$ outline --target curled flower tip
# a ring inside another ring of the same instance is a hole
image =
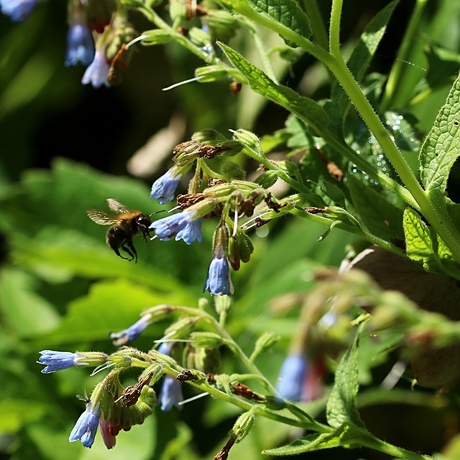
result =
[[[106,59],[104,50],[96,50],[94,58],[92,62],[88,67],[85,72],[82,79],[82,84],[86,85],[87,84],[91,83],[94,88],[98,88],[104,85],[107,87],[111,87],[107,80],[107,77],[110,67]]]
[[[3,14],[9,16],[12,21],[17,22],[21,22],[27,19],[36,5],[38,0],[0,0],[0,8]]]
[[[209,266],[207,278],[204,287],[203,291],[208,291],[213,295],[230,295],[234,293],[234,288],[231,279],[228,260],[225,256],[222,251],[217,251]]]
[[[46,367],[41,370],[42,373],[47,374],[55,372],[61,370],[67,369],[71,367],[80,365],[86,365],[83,363],[79,363],[78,360],[84,357],[76,353],[66,352],[48,350],[44,350],[40,352],[40,357],[37,363],[46,365]]]
[[[73,66],[80,62],[85,65],[89,65],[93,61],[95,54],[94,44],[91,32],[87,26],[79,22],[76,22],[69,27],[67,38],[67,47],[65,61],[65,66]]]
[[[116,436],[122,428],[119,426],[114,426],[110,420],[106,420],[102,414],[99,423],[100,431],[105,445],[107,449],[111,449],[115,446],[116,442]]]
[[[186,210],[180,213],[165,217],[156,221],[151,224],[150,228],[155,229],[156,236],[163,241],[169,240],[175,237],[176,241],[182,239],[185,243],[190,245],[192,242],[196,240],[201,243],[202,241],[202,232],[201,230],[202,218],[195,218],[195,211]]]
[[[132,342],[144,331],[151,322],[152,318],[150,314],[147,314],[143,316],[142,315],[141,319],[128,328],[119,332],[114,333],[110,333],[110,338],[112,339],[115,346],[122,346]]]
[[[86,410],[82,413],[71,432],[69,438],[69,442],[74,442],[80,440],[84,447],[91,448],[94,442],[95,436],[97,432],[99,420],[99,402],[93,409],[91,401],[87,405]]]
[[[180,409],[182,408],[179,403],[183,401],[182,387],[180,381],[169,375],[165,375],[163,385],[159,397],[159,401],[160,407],[162,411],[167,411],[171,410],[174,406]]]
[[[152,186],[151,191],[151,198],[157,200],[161,204],[165,204],[170,201],[174,199],[175,192],[182,176],[182,174],[176,174],[175,168],[171,168],[162,176],[155,181]]]
[[[307,373],[307,365],[305,357],[297,354],[293,354],[288,356],[283,363],[280,372],[278,382],[276,388],[279,395],[284,399],[295,402],[300,401],[302,397],[302,388],[304,379]]]

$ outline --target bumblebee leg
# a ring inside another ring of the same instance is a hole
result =
[[[153,234],[153,229],[148,229],[142,232],[142,234],[143,238],[145,242],[149,242],[151,239],[154,233]]]
[[[136,264],[138,259],[137,255],[137,252],[132,242],[127,242],[121,246],[122,248],[130,257],[129,261],[135,260],[135,262]]]
[[[112,248],[113,250],[116,254],[116,255],[125,260],[133,260],[122,256],[119,251],[118,248],[114,247]]]

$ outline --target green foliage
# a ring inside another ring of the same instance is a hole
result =
[[[455,458],[458,456],[458,440],[442,448],[446,432],[427,445],[416,429],[425,424],[433,430],[449,419],[459,423],[458,415],[436,406],[429,391],[410,388],[416,384],[451,393],[456,402],[458,390],[453,390],[460,379],[460,206],[457,204],[456,162],[459,156],[459,118],[460,78],[454,78],[460,61],[458,50],[448,49],[440,29],[452,31],[452,6],[447,0],[426,9],[424,0],[416,0],[396,60],[382,75],[372,68],[393,21],[400,20],[397,0],[387,3],[354,37],[345,32],[361,23],[350,9],[368,12],[366,1],[220,0],[200,3],[123,0],[100,2],[113,12],[105,34],[94,33],[98,50],[111,65],[110,74],[123,72],[134,47],[167,48],[173,80],[196,84],[170,86],[171,76],[163,77],[170,89],[180,86],[188,133],[198,131],[184,139],[183,128],[169,128],[173,164],[166,179],[160,169],[148,170],[147,160],[143,177],[157,176],[151,193],[143,180],[103,173],[80,161],[54,157],[49,169],[33,168],[31,133],[40,128],[35,116],[48,102],[73,105],[82,92],[55,61],[54,41],[49,34],[41,38],[53,0],[40,4],[28,22],[17,26],[0,24],[0,136],[5,139],[0,171],[0,454],[13,458],[119,458],[188,459],[306,455],[324,449],[341,449],[344,458],[373,457],[373,450],[397,459]],[[85,407],[74,395],[83,395],[89,411],[95,410],[108,448],[120,431],[114,451],[106,451],[98,439],[90,452],[66,441],[73,426]],[[123,256],[133,243],[139,260],[121,260],[105,242],[108,228],[85,213],[91,208],[108,214],[107,197],[142,213],[155,224],[144,230],[123,212],[107,221]],[[186,397],[212,396],[164,413],[157,408],[162,377],[180,381]],[[142,67],[141,75],[124,99],[130,102],[136,90],[144,103],[132,104],[133,125],[145,126],[147,117],[141,107],[163,105],[148,99],[153,91]],[[394,420],[409,404],[421,412],[420,423],[413,415],[404,438],[383,430],[380,420]],[[170,215],[165,204],[176,193],[161,189],[167,180],[179,189],[178,210]],[[277,376],[285,357],[295,358],[295,376]],[[69,18],[77,4],[84,10],[95,6],[91,2],[69,3]],[[158,350],[159,342],[174,343],[166,355]],[[36,362],[50,367],[53,375],[42,375]],[[287,396],[281,388],[286,381],[296,388]],[[450,88],[443,106],[437,91]],[[237,113],[246,113],[244,126],[239,126]],[[134,26],[145,31],[132,41]]]

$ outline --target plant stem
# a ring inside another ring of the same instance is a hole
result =
[[[395,61],[390,72],[381,103],[380,107],[383,112],[393,106],[400,92],[404,75],[407,69],[407,62],[412,52],[416,42],[415,37],[419,27],[420,22],[427,0],[417,0],[415,6],[405,33]]]
[[[328,35],[324,23],[324,21],[321,15],[317,0],[302,0],[303,7],[306,12],[309,19],[310,19],[310,23],[316,43],[321,47],[326,50],[328,47]]]

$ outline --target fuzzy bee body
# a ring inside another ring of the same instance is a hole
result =
[[[149,227],[152,222],[149,216],[137,210],[129,210],[122,204],[116,200],[110,198],[106,200],[109,208],[118,215],[112,216],[102,211],[95,209],[88,209],[87,214],[91,220],[100,225],[110,225],[106,235],[106,243],[118,256],[129,261],[134,260],[137,262],[137,252],[133,244],[133,237],[139,233],[141,233],[144,239],[150,238],[150,231]],[[127,253],[129,257],[124,257],[120,253],[120,249]]]

